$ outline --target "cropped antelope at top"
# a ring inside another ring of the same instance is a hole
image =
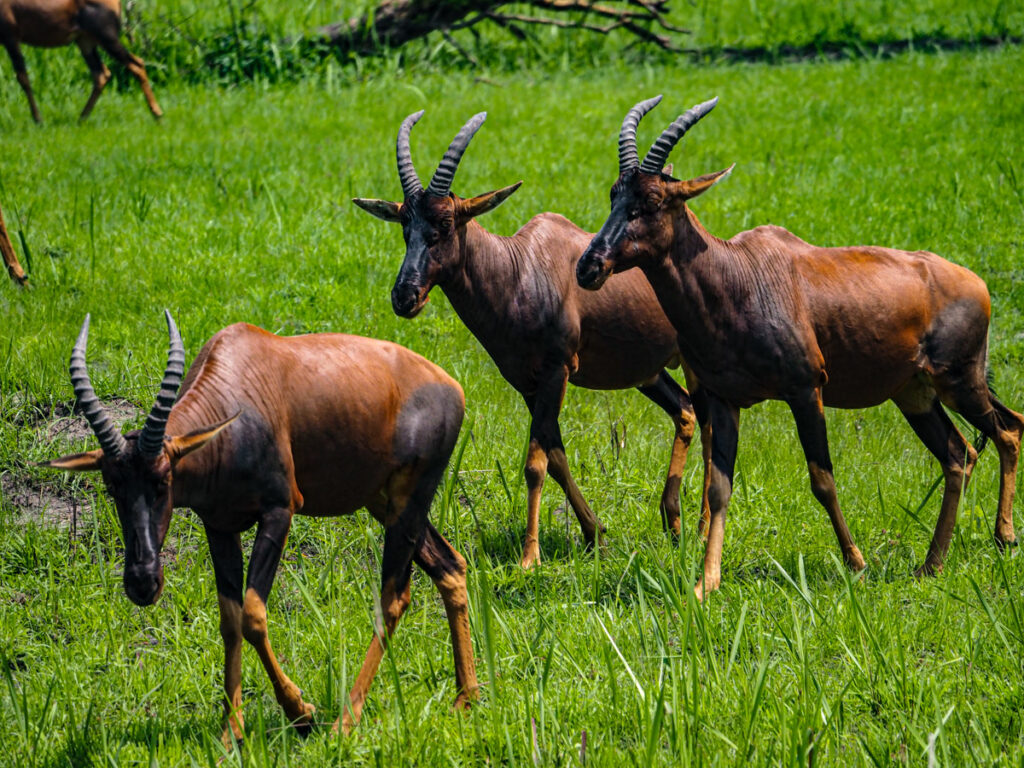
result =
[[[660,101],[660,96],[637,104],[625,117],[619,137],[620,174],[611,191],[611,214],[577,263],[578,284],[598,290],[610,274],[638,266],[647,277],[676,330],[682,355],[707,393],[712,433],[712,455],[709,495],[711,521],[702,582],[696,586],[698,597],[719,586],[721,551],[737,446],[740,409],[769,398],[787,402],[795,418],[815,497],[827,510],[849,568],[862,569],[865,562],[851,537],[838,503],[827,442],[823,405],[859,409],[892,400],[943,468],[945,487],[936,529],[920,575],[940,571],[954,527],[959,497],[978,457],[942,408],[952,408],[997,445],[1001,474],[995,537],[1000,546],[1015,542],[1012,514],[1017,462],[1024,418],[999,402],[986,384],[987,340],[991,301],[985,284],[977,275],[934,254],[867,246],[828,248],[812,246],[780,227],[762,226],[723,241],[709,234],[685,204],[724,177],[731,169],[680,182],[662,171],[671,149],[716,103],[715,99],[686,111],[662,133],[641,164],[635,147],[638,121]]]
[[[280,668],[268,640],[266,603],[294,514],[335,517],[365,507],[385,526],[380,603],[384,627],[376,631],[340,722],[346,731],[356,722],[388,641],[410,600],[411,565],[414,560],[435,582],[444,603],[451,632],[458,692],[455,706],[464,706],[476,696],[477,686],[467,612],[465,561],[430,524],[427,513],[460,431],[464,410],[463,392],[457,382],[425,358],[393,343],[336,333],[283,338],[246,324],[231,325],[218,333],[201,349],[175,399],[184,368],[184,348],[171,316],[166,313],[171,342],[167,367],[157,400],[141,431],[121,435],[102,408],[91,385],[85,362],[88,315],[72,353],[70,370],[78,404],[100,442],[100,449],[47,462],[44,466],[71,471],[100,471],[120,516],[125,546],[124,588],[131,601],[143,606],[155,603],[164,585],[160,553],[174,507],[192,507],[204,524],[213,561],[224,645],[225,744],[244,736],[241,702],[241,649],[243,637],[255,647],[287,717],[303,731],[311,725],[314,708]],[[240,532],[258,526],[244,587]]]
[[[487,117],[483,112],[470,119],[455,137],[427,187],[423,187],[413,165],[409,143],[410,131],[423,114],[422,110],[403,120],[397,138],[397,165],[404,198],[402,203],[360,198],[353,202],[380,219],[401,224],[407,249],[391,295],[394,312],[411,319],[421,311],[434,284],[441,287],[459,316],[491,356],[504,378],[522,395],[531,414],[530,442],[524,471],[528,490],[528,520],[521,564],[527,568],[539,561],[539,511],[544,477],[549,471],[569,499],[588,545],[594,545],[604,528],[580,492],[570,472],[558,422],[567,382],[591,389],[637,388],[671,417],[675,430],[669,469],[660,505],[666,529],[679,533],[679,497],[682,472],[696,422],[690,397],[664,369],[679,363],[676,335],[642,274],[621,275],[609,281],[606,292],[596,295],[580,290],[573,279],[574,264],[592,236],[558,214],[544,213],[534,217],[510,238],[491,235],[473,219],[499,206],[522,182],[466,200],[451,193],[452,180],[470,141]]]
[[[122,65],[137,79],[154,118],[161,118],[162,112],[154,97],[143,61],[126,50],[120,39],[121,25],[121,8],[119,0],[0,0],[0,44],[6,48],[18,81],[25,93],[35,122],[42,121],[34,98],[20,44],[48,48],[65,46],[73,42],[77,44],[90,71],[93,81],[93,90],[80,116],[83,120],[88,117],[112,75],[99,57],[100,47]]]

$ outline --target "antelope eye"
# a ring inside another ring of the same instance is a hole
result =
[[[633,207],[628,210],[628,215],[627,213],[629,219],[635,219],[639,217],[641,212],[639,207]]]
[[[425,241],[428,247],[432,247],[438,243],[439,239],[439,234],[437,230],[431,230],[427,233]]]

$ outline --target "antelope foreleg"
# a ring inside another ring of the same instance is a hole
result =
[[[820,388],[816,388],[794,398],[788,402],[795,419],[799,438],[806,458],[812,491],[817,500],[827,511],[847,566],[853,571],[861,571],[866,565],[861,553],[854,543],[844,517],[839,506],[827,441],[827,433]]]
[[[241,686],[242,619],[243,613],[242,594],[243,572],[242,553],[239,535],[222,533],[207,528],[206,532],[215,572],[220,616],[220,631],[225,649],[224,670],[224,725],[221,742],[229,749],[233,743],[241,743],[244,738],[244,721],[242,713]]]
[[[11,41],[4,44],[7,50],[15,72],[17,81],[22,88],[28,100],[33,120],[38,124],[42,122],[38,108],[32,90],[24,58],[19,46],[17,42]]]
[[[697,600],[702,600],[707,593],[718,589],[721,582],[721,562],[727,509],[732,489],[735,461],[738,444],[739,410],[709,395],[709,408],[712,431],[711,447],[712,453],[707,494],[710,511],[703,577],[694,589]]]
[[[707,394],[698,384],[690,393],[691,400],[697,421],[701,428],[701,437],[703,472],[701,507],[700,517],[698,523],[698,536],[706,541],[710,526],[711,516],[708,496],[712,477],[712,447],[713,439],[710,410]],[[694,379],[689,375],[686,380],[690,381]]]
[[[543,485],[547,470],[548,458],[537,439],[531,438],[528,450],[524,472],[527,488],[527,523],[520,566],[525,569],[531,568],[540,561],[539,538],[539,514]]]
[[[300,690],[282,670],[274,654],[268,635],[266,604],[287,536],[291,520],[291,511],[285,507],[274,511],[264,517],[259,524],[251,555],[242,618],[242,629],[244,637],[256,650],[274,689],[275,696],[288,718],[301,733],[307,733],[311,726],[315,707],[304,702]]]

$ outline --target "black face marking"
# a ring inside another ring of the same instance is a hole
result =
[[[402,223],[406,252],[392,291],[393,310],[400,316],[412,317],[421,310],[429,291],[438,280],[442,279],[453,257],[454,243],[454,218],[448,198],[430,198],[421,192],[407,198],[402,208]]]

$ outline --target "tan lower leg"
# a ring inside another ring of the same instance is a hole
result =
[[[27,283],[27,276],[18,261],[1,213],[0,214],[0,252],[11,278],[21,285]]]
[[[711,481],[708,487],[708,498],[711,509],[704,563],[704,575],[695,588],[695,596],[701,601],[706,594],[719,588],[721,581],[721,563],[727,507],[731,494],[731,482],[725,474],[712,466],[709,473]]]
[[[699,601],[707,594],[720,588],[721,581],[721,564],[726,516],[725,508],[711,514],[705,553],[703,578],[699,581],[695,588],[695,595]]]
[[[461,572],[448,573],[443,577],[435,582],[444,604],[452,638],[455,672],[458,694],[453,706],[457,708],[463,708],[478,697],[478,683],[475,668],[468,615],[468,601],[465,574],[465,561],[456,553],[457,561],[461,567]]]
[[[813,462],[809,462],[808,466],[813,494],[827,511],[846,563],[849,568],[854,571],[861,571],[865,566],[865,562],[861,553],[854,543],[838,503],[834,480],[831,472],[818,466]]]
[[[398,594],[393,581],[389,580],[381,590],[381,609],[384,625],[382,630],[376,630],[349,697],[349,704],[342,717],[335,721],[331,732],[337,732],[340,724],[343,735],[348,735],[353,727],[359,722],[364,703],[383,656],[388,638],[392,635],[399,620],[410,602],[410,585],[408,580],[403,591]]]
[[[664,529],[678,537],[681,532],[680,507],[680,495],[681,481],[694,431],[695,419],[691,413],[683,411],[676,419],[676,426],[670,460],[660,506]]]
[[[316,707],[303,701],[299,688],[288,678],[279,665],[273,652],[268,636],[265,604],[256,591],[250,588],[246,591],[242,620],[243,634],[247,641],[254,646],[273,686],[276,699],[284,710],[287,717],[297,725],[301,726],[310,725]]]
[[[225,747],[230,747],[233,742],[241,742],[244,737],[244,721],[242,713],[241,688],[242,612],[242,606],[235,601],[218,594],[218,603],[220,611],[220,632],[225,646],[224,677],[224,698],[225,721],[222,737],[222,741]]]
[[[711,481],[712,429],[710,425],[705,425],[701,431],[703,470],[703,481],[700,516],[698,524],[698,535],[706,541],[711,519],[711,513],[709,503],[709,492]]]
[[[150,85],[143,62],[136,57],[133,57],[133,61],[128,65],[128,69],[138,80],[152,114],[157,118],[161,117],[163,113],[156,100]]]
[[[525,469],[525,476],[528,490],[527,507],[527,525],[521,562],[521,566],[525,569],[531,568],[540,560],[539,541],[539,515],[542,491],[544,480],[547,470],[548,461],[547,456],[536,439],[532,439],[529,446]]]
[[[1012,508],[1015,495],[1016,477],[1019,449],[1019,437],[1010,433],[1000,434],[1001,441],[997,445],[999,450],[1000,466],[1000,485],[997,518],[995,528],[995,536],[997,543],[1000,547],[1016,543],[1016,537],[1014,529]]]

